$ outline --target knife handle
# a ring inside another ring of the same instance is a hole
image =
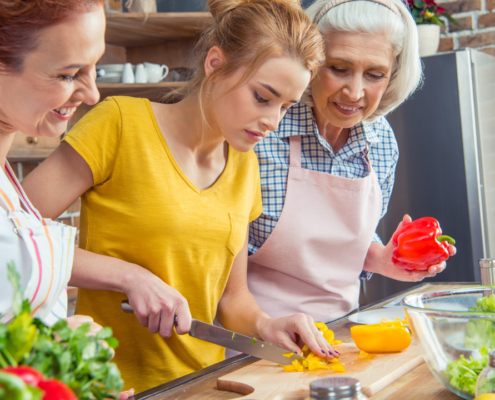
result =
[[[130,304],[128,300],[123,300],[121,303],[121,307],[124,312],[129,313],[134,313],[134,311]],[[174,325],[177,326],[177,316],[174,316]]]

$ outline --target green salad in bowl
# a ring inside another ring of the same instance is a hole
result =
[[[405,297],[402,302],[411,330],[421,352],[430,370],[441,383],[454,393],[466,399],[474,399],[477,378],[489,361],[488,353],[495,348],[495,286],[478,286],[476,287],[464,287],[451,290],[416,294]],[[495,380],[489,380],[484,384],[493,385],[495,391]]]

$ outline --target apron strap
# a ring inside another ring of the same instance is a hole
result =
[[[22,202],[26,210],[31,214],[35,216],[38,220],[43,221],[42,217],[35,207],[31,203],[27,197],[25,193],[14,174],[9,164],[10,163],[6,163],[6,170],[7,174],[10,178],[10,180],[16,191],[19,196],[20,201]]]
[[[299,135],[295,136],[290,136],[289,140],[290,146],[290,166],[293,167],[301,168],[301,137],[302,136]]]

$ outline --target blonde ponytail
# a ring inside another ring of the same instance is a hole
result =
[[[193,79],[180,88],[168,94],[163,98],[162,102],[170,103],[179,101],[191,93],[199,93],[200,108],[204,102],[204,88],[208,81],[204,69],[204,63],[209,50],[216,45],[221,49],[225,57],[225,64],[215,71],[216,75],[227,76],[243,66],[248,67],[241,82],[256,70],[263,62],[272,57],[289,57],[299,61],[304,68],[311,72],[312,77],[316,76],[316,71],[324,60],[323,41],[316,26],[312,24],[309,18],[301,8],[299,0],[208,0],[207,4],[215,22],[202,34],[195,48],[196,56],[196,73]]]
[[[209,10],[213,17],[217,22],[221,20],[227,13],[237,8],[246,4],[259,3],[276,3],[295,6],[300,8],[300,0],[210,0],[207,2]]]

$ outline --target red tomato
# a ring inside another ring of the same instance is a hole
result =
[[[33,368],[28,366],[20,366],[16,367],[7,367],[2,369],[2,371],[13,374],[17,376],[22,379],[25,383],[31,386],[37,387],[40,382],[44,379],[43,375],[40,372]]]
[[[77,400],[77,398],[73,391],[65,384],[60,381],[52,379],[41,381],[38,385],[38,387],[45,392],[43,400]]]

